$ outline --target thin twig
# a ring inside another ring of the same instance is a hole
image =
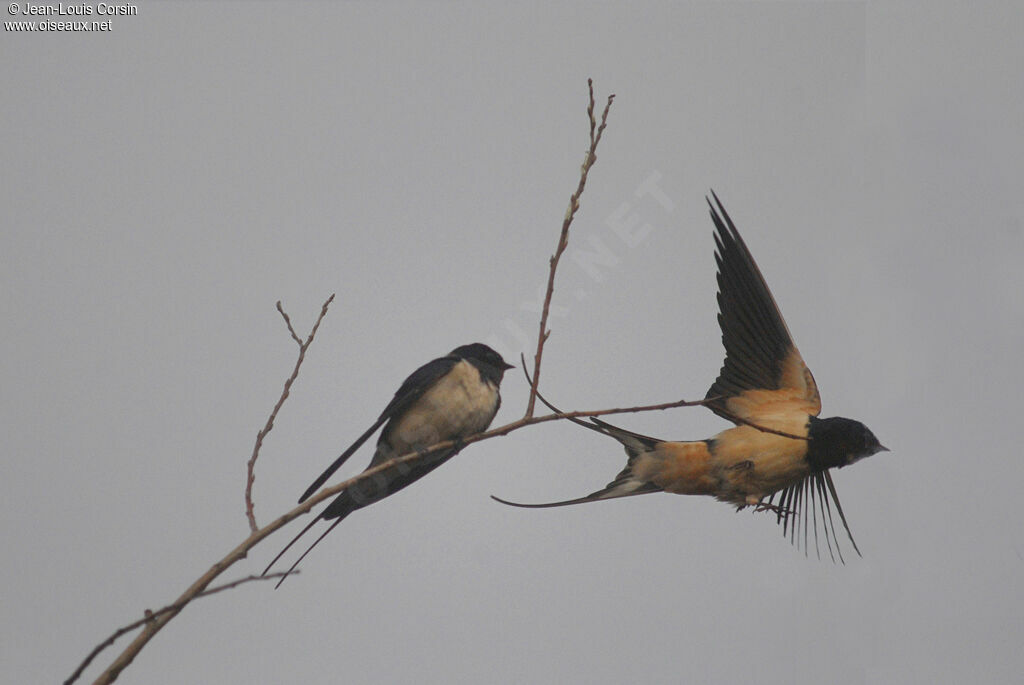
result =
[[[182,607],[175,603],[154,611],[146,610],[143,618],[138,620],[119,629],[106,639],[95,647],[66,681],[64,681],[64,685],[70,685],[75,682],[98,654],[111,645],[121,636],[136,629],[152,620],[156,617]],[[209,596],[251,581],[261,581],[284,576],[283,572],[270,574],[264,576],[252,575],[208,589],[198,594],[197,597]]]
[[[282,392],[264,426],[258,433],[252,454],[247,464],[247,479],[245,491],[246,514],[251,533],[259,529],[255,518],[252,491],[255,479],[255,466],[264,438],[272,430],[276,416],[290,393],[291,386],[296,379],[308,348],[311,344],[320,325],[327,312],[328,308],[336,295],[332,294],[323,304],[320,313],[304,343],[296,334],[289,317],[283,309],[280,300],[276,304],[277,309],[284,319],[291,336],[299,346],[299,354],[291,375],[285,382]]]
[[[303,343],[302,341],[297,335],[291,323],[290,318],[286,312],[284,311],[280,300],[276,301],[276,307],[283,318],[293,340],[301,347]]]
[[[568,244],[569,229],[579,205],[579,200],[584,190],[590,169],[596,161],[596,150],[606,125],[607,116],[615,94],[609,96],[598,127],[594,115],[594,97],[592,80],[588,78],[589,102],[587,112],[590,124],[590,145],[582,167],[580,177],[576,191],[571,195],[569,205],[564,218],[556,251],[550,259],[549,273],[539,326],[538,340],[534,360],[533,383],[531,387],[525,417],[533,416],[537,395],[543,351],[545,343],[550,334],[547,324],[554,287],[555,276],[559,261]]]

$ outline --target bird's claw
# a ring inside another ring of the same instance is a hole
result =
[[[770,511],[777,514],[779,516],[787,517],[793,513],[793,511],[784,507],[775,504],[762,502],[755,505],[754,512]]]

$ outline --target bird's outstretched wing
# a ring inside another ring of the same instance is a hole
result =
[[[715,228],[719,313],[719,320],[726,357],[719,375],[707,394],[708,398],[719,396],[724,400],[708,406],[719,415],[736,422],[736,417],[751,420],[779,409],[817,416],[821,409],[820,396],[812,374],[802,359],[776,303],[758,267],[718,197],[712,192],[714,203],[708,202]],[[810,530],[814,532],[814,545],[819,556],[818,524],[822,526],[829,555],[844,562],[834,527],[833,507],[855,551],[860,554],[848,525],[829,470],[813,472],[800,481],[762,500],[762,506],[774,510],[786,536],[796,545],[808,550]]]
[[[759,269],[728,214],[712,190],[715,203],[708,202],[715,229],[719,319],[726,355],[720,374],[707,393],[707,398],[722,397],[722,401],[708,406],[722,417],[736,422],[735,417],[751,420],[766,406],[778,401],[793,402],[792,408],[816,416],[822,407],[815,382],[792,339],[781,313]]]
[[[365,432],[332,463],[311,485],[298,500],[300,504],[315,493],[380,426],[393,417],[401,414],[415,402],[441,378],[449,372],[459,359],[453,356],[446,356],[431,361],[414,371],[403,383],[373,425]]]

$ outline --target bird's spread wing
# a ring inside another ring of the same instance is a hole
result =
[[[725,361],[718,377],[707,393],[707,397],[722,397],[723,401],[708,406],[718,414],[735,422],[734,416],[752,420],[763,408],[774,402],[793,402],[793,408],[815,416],[821,411],[820,399],[816,385],[789,333],[787,326],[759,269],[732,221],[714,192],[715,205],[708,201],[715,228],[719,312],[718,318],[726,353]]]
[[[393,417],[401,414],[418,399],[460,360],[454,356],[445,356],[431,361],[414,371],[403,383],[373,425],[365,432],[330,465],[312,484],[303,494],[299,501],[301,503],[313,495],[380,426]]]

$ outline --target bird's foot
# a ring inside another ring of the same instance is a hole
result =
[[[787,517],[794,513],[793,510],[791,510],[776,504],[760,502],[755,505],[754,512],[771,511],[781,517]]]

